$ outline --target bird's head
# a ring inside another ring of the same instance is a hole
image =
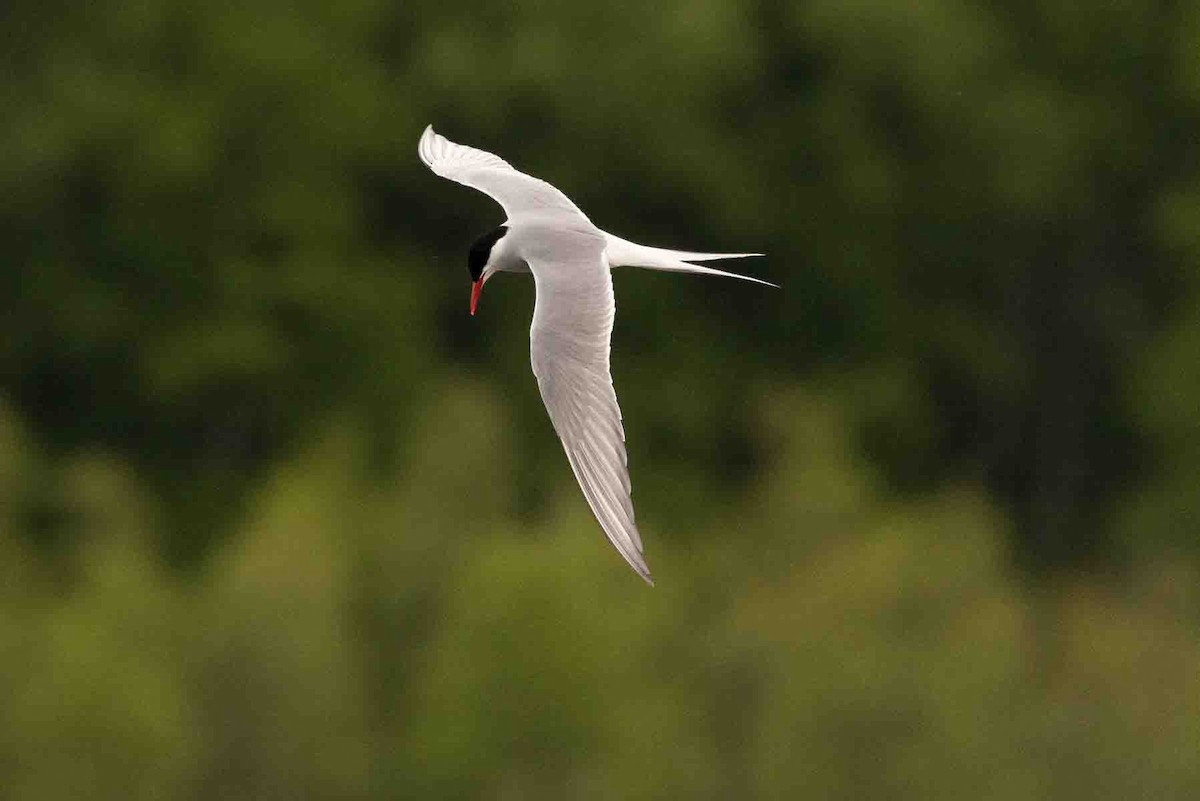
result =
[[[499,269],[504,255],[505,246],[503,239],[508,229],[503,225],[478,238],[471,246],[468,256],[468,268],[472,283],[472,291],[470,301],[470,314],[474,315],[483,286],[487,279]]]

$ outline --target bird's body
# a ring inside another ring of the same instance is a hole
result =
[[[504,225],[482,236],[471,249],[469,267],[473,284],[471,311],[472,315],[483,285],[495,272],[532,272],[537,290],[530,334],[531,365],[544,402],[584,496],[610,541],[639,575],[651,582],[633,512],[621,415],[609,372],[609,345],[616,309],[610,268],[624,266],[718,275],[765,283],[755,279],[687,262],[757,255],[694,253],[641,246],[599,230],[564,194],[546,182],[520,172],[495,155],[451,142],[427,127],[417,147],[421,160],[437,174],[484,192],[500,203],[509,217]]]

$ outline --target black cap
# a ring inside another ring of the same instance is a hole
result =
[[[468,269],[473,282],[478,281],[489,258],[494,244],[508,232],[506,226],[501,226],[482,235],[472,244],[468,256]]]

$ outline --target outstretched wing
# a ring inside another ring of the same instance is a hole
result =
[[[418,156],[437,175],[481,191],[493,198],[502,206],[511,222],[520,222],[522,218],[564,216],[590,224],[586,217],[570,199],[551,184],[518,171],[500,157],[485,151],[455,143],[437,133],[428,125],[418,142]]]
[[[543,401],[585,498],[611,543],[641,577],[653,584],[642,553],[642,545],[634,516],[620,408],[613,388],[609,364],[610,338],[616,310],[609,267],[603,257],[603,239],[563,232],[544,254],[528,259],[538,293],[530,335],[531,361]]]

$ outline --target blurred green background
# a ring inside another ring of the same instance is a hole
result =
[[[1190,1],[668,0],[657,3],[236,2],[11,0],[0,11],[0,790],[4,799],[539,798],[1067,799],[1200,798],[1200,79],[1200,5]],[[783,288],[620,270],[613,370],[625,417],[639,519],[658,587],[646,588],[605,541],[575,486],[527,368],[532,282],[518,275],[493,282],[475,319],[467,316],[466,246],[503,217],[491,200],[429,174],[414,152],[427,122],[454,140],[486,148],[563,188],[601,226],[640,243],[704,250],[765,250],[769,258],[739,265]]]

